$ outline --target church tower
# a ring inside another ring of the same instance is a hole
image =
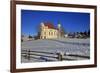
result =
[[[40,25],[42,26],[40,27],[44,27],[44,23],[42,21]]]
[[[61,36],[61,25],[59,21],[58,23],[58,38],[62,37]]]
[[[43,39],[43,31],[45,26],[43,22],[41,22],[40,25],[40,39]]]

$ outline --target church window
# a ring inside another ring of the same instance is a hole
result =
[[[46,32],[44,32],[44,35],[46,35]]]
[[[49,34],[50,35],[51,35],[50,31]]]

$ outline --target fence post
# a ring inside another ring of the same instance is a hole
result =
[[[29,51],[25,50],[25,57],[27,60],[28,56],[28,52]]]
[[[58,58],[57,56],[58,60],[58,61],[62,61],[62,54],[58,53],[57,52]]]
[[[29,61],[30,59],[30,50],[28,50],[28,54],[27,55]]]

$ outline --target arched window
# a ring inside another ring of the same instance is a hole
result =
[[[50,31],[49,34],[50,36]]]
[[[55,30],[55,35],[57,35],[56,31]]]
[[[53,32],[51,32],[51,35],[53,35]]]
[[[44,32],[44,35],[46,35],[46,32]]]

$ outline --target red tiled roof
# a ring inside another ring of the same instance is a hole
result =
[[[43,24],[49,28],[56,29],[52,23],[48,22],[47,22]]]

